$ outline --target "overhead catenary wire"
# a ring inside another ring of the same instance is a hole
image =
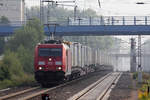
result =
[[[100,0],[98,0],[99,7],[101,8],[101,4]]]

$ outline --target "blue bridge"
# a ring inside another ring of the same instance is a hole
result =
[[[111,16],[107,16],[103,17],[95,18],[88,17],[90,18],[79,18],[75,20],[71,18],[68,18],[64,21],[54,22],[54,21],[49,23],[54,25],[49,26],[50,27],[45,26],[44,28],[45,32],[46,35],[50,35],[50,32],[55,32],[55,35],[62,36],[71,36],[75,35],[76,36],[80,35],[81,36],[86,36],[90,35],[94,36],[109,35],[150,35],[150,16],[115,16],[117,17]],[[0,25],[0,36],[8,36],[13,34],[15,30],[21,27],[21,25],[10,25],[8,26]],[[57,25],[55,27],[54,23],[55,24]]]

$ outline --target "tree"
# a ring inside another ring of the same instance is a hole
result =
[[[7,17],[3,16],[0,18],[0,24],[5,24],[6,25],[10,23],[10,22]]]
[[[18,85],[34,81],[33,74],[33,63],[34,49],[37,43],[38,43],[44,40],[44,31],[43,27],[38,19],[34,18],[33,20],[28,21],[26,25],[22,26],[21,28],[16,30],[15,33],[6,44],[5,49],[4,57],[0,63],[0,88],[4,88],[5,87]]]
[[[19,60],[24,72],[28,73],[32,73],[33,71],[33,63],[34,53],[34,49],[36,45],[44,40],[44,30],[42,25],[41,25],[39,20],[35,18],[32,20],[28,21],[26,25],[15,31],[15,33],[12,37],[7,43],[5,49],[5,50],[9,50],[15,53],[16,53],[17,57],[18,57],[17,59]]]
[[[3,54],[5,44],[4,37],[0,37],[0,55]]]
[[[96,11],[93,10],[89,8],[84,11],[82,11],[78,14],[81,14],[77,16],[86,17],[94,17],[98,16],[96,12]]]
[[[42,25],[41,25],[39,20],[35,18],[36,19],[30,20],[32,21],[27,22],[27,24],[21,28],[15,31],[15,33],[11,39],[10,39],[6,45],[6,49],[10,49],[12,51],[16,52],[18,48],[22,45],[23,47],[32,51],[33,53],[33,50],[36,44],[43,41],[44,39],[44,30]]]
[[[49,12],[49,18],[48,20],[51,21],[62,21],[67,20],[68,17],[72,17],[73,19],[74,15],[74,11],[73,10],[69,10],[63,7],[53,7],[51,6],[49,10],[46,5],[45,7],[44,5],[44,19],[47,21],[48,13],[46,12]],[[76,15],[76,17],[94,17],[98,16],[96,12],[96,11],[93,10],[89,8],[90,9],[83,10],[85,11],[77,10]],[[40,8],[36,6],[34,7],[30,7],[32,8],[28,9],[27,14],[28,18],[32,18],[35,17],[39,18],[40,14],[40,10],[39,10]]]
[[[20,46],[17,50],[17,56],[23,68],[24,72],[29,73],[27,74],[33,73],[33,67],[34,69],[33,65],[34,67],[33,62],[34,62],[33,57],[34,56],[32,51],[31,53],[31,50],[27,49],[26,49],[22,46]]]
[[[27,16],[27,19],[36,18],[34,17],[39,18],[40,18],[40,10],[39,6],[34,6],[30,8],[27,8],[26,10],[27,14],[26,18]]]
[[[19,77],[23,76],[23,70],[21,66],[20,61],[19,61],[17,56],[16,53],[12,52],[10,52],[9,50],[5,52],[5,55],[1,63],[0,70],[0,80],[11,79],[15,76],[21,76]]]
[[[43,41],[44,37],[44,26],[41,24],[39,19],[35,18],[31,19],[33,20],[28,21],[26,27],[30,27],[36,30],[36,36],[37,38],[36,39],[38,43]]]

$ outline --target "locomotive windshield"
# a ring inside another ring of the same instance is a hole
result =
[[[62,49],[60,48],[39,48],[39,56],[62,56]]]

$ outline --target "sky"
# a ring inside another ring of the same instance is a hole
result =
[[[98,0],[76,0],[76,3],[81,10],[89,8],[93,9],[99,14],[105,16],[147,16],[149,15],[150,17],[150,0],[100,0],[101,4],[101,9],[98,4]],[[39,4],[39,1],[41,0],[26,0],[26,3],[28,6],[35,5]],[[146,4],[141,5],[135,4],[138,2],[143,2]],[[56,0],[59,1],[73,1],[71,0]]]
[[[80,6],[81,7],[88,8],[88,7],[93,9],[97,11],[97,13],[101,14],[105,16],[134,16],[132,15],[137,16],[143,16],[150,15],[150,0],[100,0],[101,2],[101,8],[99,8],[98,4],[98,0],[77,0],[77,2]],[[135,4],[138,2],[143,2],[146,4],[141,5]],[[83,3],[78,3],[81,2]]]
[[[101,11],[103,14],[104,15],[108,15],[119,16],[117,15],[122,16],[145,16],[150,15],[150,4],[148,4],[150,0],[149,1],[147,0],[148,1],[144,0],[101,0],[102,2],[102,7]],[[144,2],[147,4],[141,5],[135,4],[138,2]]]

